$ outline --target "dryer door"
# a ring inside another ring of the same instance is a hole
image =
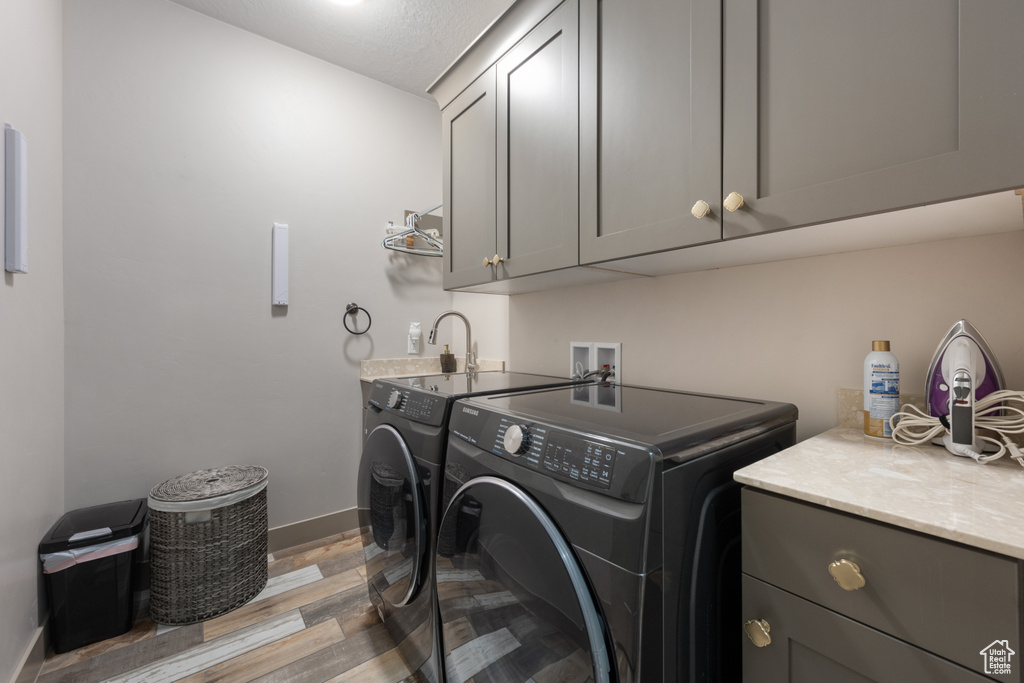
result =
[[[610,664],[606,626],[581,565],[556,524],[533,498],[515,485],[501,479],[485,476],[470,480],[455,493],[442,520],[436,560],[437,586],[441,617],[444,663],[448,683],[462,683],[475,676],[489,681],[562,680],[607,682],[615,679]]]
[[[427,573],[428,532],[424,491],[410,450],[399,432],[391,425],[380,425],[372,431],[365,442],[360,470],[360,499],[366,502],[369,509],[369,533],[363,534],[364,554],[371,599],[397,607],[404,606],[414,599]]]

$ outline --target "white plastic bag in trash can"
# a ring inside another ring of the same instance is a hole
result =
[[[128,537],[95,545],[47,554],[41,554],[40,558],[43,564],[43,574],[50,574],[62,571],[78,564],[115,555],[133,550],[139,546],[139,534]]]

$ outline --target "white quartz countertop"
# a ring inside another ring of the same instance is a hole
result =
[[[1020,559],[1024,559],[1024,468],[1007,456],[986,465],[951,454],[943,448],[934,446],[908,447],[864,437],[859,429],[835,428],[735,472],[735,479],[743,484]]]

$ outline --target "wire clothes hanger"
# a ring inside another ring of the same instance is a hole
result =
[[[443,242],[441,238],[432,236],[419,229],[416,224],[421,217],[443,206],[443,203],[418,212],[413,213],[406,217],[406,229],[395,234],[389,235],[382,241],[381,246],[390,250],[415,255],[433,257],[443,257]],[[408,239],[411,236],[423,241],[419,243]]]

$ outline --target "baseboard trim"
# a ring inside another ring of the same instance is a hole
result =
[[[270,553],[358,528],[358,515],[357,508],[353,508],[269,529],[268,536],[268,549]]]
[[[47,642],[45,635],[46,623],[36,629],[36,631],[30,644],[15,671],[10,683],[35,683],[39,676],[46,656]]]

